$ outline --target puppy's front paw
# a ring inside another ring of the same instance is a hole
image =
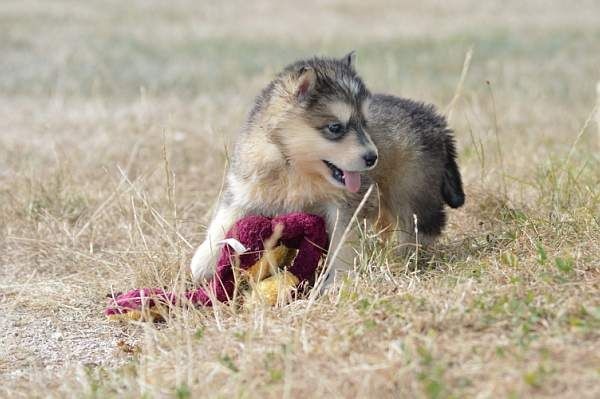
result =
[[[190,267],[193,278],[194,281],[211,278],[214,274],[215,270],[216,254],[216,250],[211,248],[209,243],[207,241],[198,247],[191,261]]]

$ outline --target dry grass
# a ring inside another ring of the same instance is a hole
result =
[[[599,397],[600,391],[600,130],[592,116],[600,70],[600,9],[594,1],[550,5],[547,1],[491,3],[462,0],[443,5],[433,1],[390,3],[379,1],[367,7],[361,2],[256,3],[250,11],[244,2],[196,4],[192,2],[62,2],[4,1],[0,7],[0,366],[0,396],[5,397],[357,397]],[[315,302],[298,301],[282,308],[246,310],[223,306],[201,310],[178,310],[164,326],[108,324],[102,314],[106,293],[142,286],[189,284],[186,270],[193,246],[199,243],[222,177],[228,138],[236,132],[255,94],[278,68],[296,58],[316,53],[341,54],[355,47],[360,71],[370,87],[432,102],[444,109],[454,96],[466,52],[474,48],[472,63],[450,120],[457,132],[468,197],[467,206],[452,214],[447,234],[438,247],[418,260],[395,259],[372,237],[366,236],[359,245],[359,278]]]

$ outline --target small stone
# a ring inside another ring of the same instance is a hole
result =
[[[57,331],[52,334],[51,337],[56,340],[61,341],[63,340],[63,336],[61,332]]]

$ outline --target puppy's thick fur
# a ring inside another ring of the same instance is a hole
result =
[[[360,214],[401,244],[430,243],[442,232],[446,219],[444,204],[459,208],[465,200],[457,162],[454,140],[444,118],[431,106],[392,96],[371,94],[355,71],[352,53],[340,59],[316,58],[300,61],[286,67],[259,95],[234,146],[224,192],[204,243],[198,249],[192,260],[191,269],[195,279],[211,277],[218,248],[218,243],[236,220],[248,214],[274,215],[294,211],[306,211],[322,215],[327,221],[331,239],[330,250],[336,249],[342,234],[368,187],[374,184],[376,192],[368,198]],[[338,271],[347,270],[353,261],[353,252],[346,246],[334,261],[328,280],[332,280]]]

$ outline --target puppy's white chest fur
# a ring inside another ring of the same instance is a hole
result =
[[[319,176],[301,175],[284,167],[280,170],[274,169],[255,173],[250,178],[242,179],[230,173],[228,177],[229,190],[232,196],[234,206],[244,209],[252,209],[266,215],[273,215],[297,211],[305,211],[321,204],[342,201],[344,197],[341,190],[333,188]]]

